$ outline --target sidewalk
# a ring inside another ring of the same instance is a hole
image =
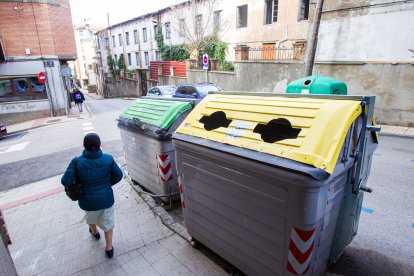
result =
[[[79,209],[77,202],[73,202],[67,198],[60,184],[60,175],[52,178],[4,192],[0,194],[0,208],[4,209],[5,218],[13,244],[8,246],[19,275],[101,275],[105,274],[116,275],[227,275],[222,269],[197,250],[192,248],[188,242],[163,225],[159,219],[126,181],[122,180],[120,184],[114,185],[116,226],[114,230],[114,259],[107,259],[104,252],[104,244],[103,236],[98,242],[89,234],[85,219],[84,212]]]
[[[56,124],[69,122],[76,121],[79,119],[90,117],[89,116],[88,112],[80,113],[77,107],[73,106],[69,111],[69,115],[63,116],[41,118],[34,120],[27,121],[22,123],[11,125],[6,125],[7,129],[8,135],[10,135],[29,130],[34,129],[45,126]]]

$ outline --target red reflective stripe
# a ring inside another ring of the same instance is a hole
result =
[[[159,166],[160,171],[164,174],[166,174],[170,171],[171,167],[171,163],[168,163],[168,164],[165,168],[160,165]]]
[[[159,155],[159,159],[160,158],[162,162],[166,162],[165,161],[168,157],[168,155]]]
[[[292,266],[288,260],[287,266],[287,270],[293,274],[298,275],[299,275]]]
[[[291,240],[290,241],[290,250],[294,256],[297,261],[301,264],[302,264],[306,261],[307,261],[313,251],[314,243],[313,241],[309,249],[304,253],[303,253],[296,247],[295,243]]]
[[[305,242],[309,240],[312,236],[316,229],[316,228],[312,230],[308,231],[304,231],[299,229],[295,227],[293,227],[296,231],[300,238]]]

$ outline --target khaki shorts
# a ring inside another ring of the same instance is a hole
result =
[[[109,208],[96,211],[85,211],[86,215],[86,220],[87,224],[95,224],[105,232],[106,232],[114,228],[115,221],[114,216],[114,208],[113,206]]]

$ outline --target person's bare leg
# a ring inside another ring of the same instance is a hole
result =
[[[112,249],[113,248],[112,244],[113,230],[112,228],[111,230],[110,230],[106,232],[104,232],[106,244],[105,250],[107,251]]]
[[[89,224],[89,228],[92,230],[92,234],[95,235],[98,233],[97,226],[94,224]]]

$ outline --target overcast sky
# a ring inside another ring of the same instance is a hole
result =
[[[109,11],[110,23],[112,25],[141,15],[158,10],[179,2],[183,0],[70,0],[72,19],[74,25],[82,23],[86,18],[92,25],[106,27],[107,25],[107,14]]]

